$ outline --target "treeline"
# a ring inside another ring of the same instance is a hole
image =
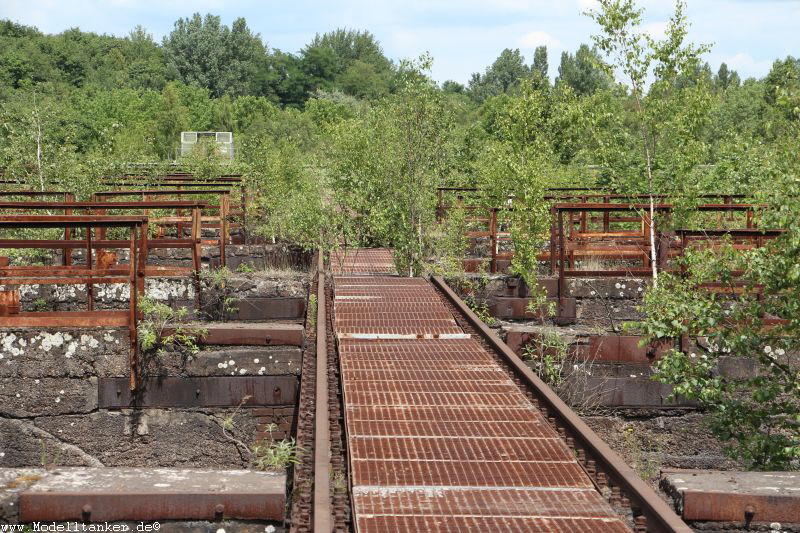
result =
[[[239,18],[227,27],[215,15],[195,16],[177,21],[172,32],[159,44],[140,26],[124,38],[71,30],[53,36],[9,21],[0,21],[0,164],[11,173],[65,175],[92,172],[110,163],[175,159],[180,130],[234,131],[244,163],[254,147],[267,141],[298,147],[303,158],[317,165],[324,162],[333,126],[345,120],[356,120],[395,97],[408,71],[408,63],[387,58],[375,37],[367,31],[341,29],[318,35],[296,54],[270,47]],[[505,49],[483,72],[473,74],[466,86],[450,80],[434,87],[454,116],[450,138],[450,170],[440,180],[450,183],[479,181],[481,152],[503,136],[501,117],[531,89],[542,102],[541,128],[535,135],[547,138],[553,156],[567,176],[585,173],[588,166],[602,182],[639,188],[642,171],[636,147],[637,131],[630,88],[616,82],[604,56],[593,46],[582,44],[574,53],[564,52],[556,67],[544,46],[534,50],[530,62],[519,49]],[[658,138],[668,146],[678,128],[691,133],[694,142],[656,153],[655,168],[666,186],[674,187],[673,173],[698,173],[697,186],[737,190],[759,181],[754,175],[764,173],[765,150],[787,135],[798,116],[796,105],[800,76],[800,61],[791,57],[777,60],[765,79],[743,79],[724,64],[715,69],[698,60],[671,81],[675,98],[685,98],[662,122]],[[682,153],[691,160],[680,162],[665,154]]]
[[[196,14],[190,18],[177,20],[173,30],[160,44],[140,25],[124,38],[71,29],[56,35],[46,35],[33,28],[16,24],[7,20],[0,22],[0,94],[7,96],[11,91],[46,83],[71,88],[162,90],[171,82],[180,82],[188,86],[206,89],[211,97],[257,96],[282,106],[301,107],[308,98],[318,90],[339,91],[361,98],[375,98],[393,90],[396,67],[384,54],[374,36],[367,31],[338,30],[318,36],[297,54],[269,48],[258,35],[253,33],[243,18],[235,20],[230,27],[222,24],[218,16]]]

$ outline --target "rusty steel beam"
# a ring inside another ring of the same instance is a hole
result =
[[[99,311],[73,311],[51,312],[27,312],[16,315],[0,317],[0,327],[6,328],[17,327],[75,327],[79,328],[100,327],[124,327],[129,325],[129,319],[127,311],[103,310]]]
[[[193,240],[199,240],[202,227],[211,228],[219,224],[219,238],[209,244],[219,246],[220,254],[220,265],[224,267],[226,263],[225,247],[230,239],[230,228],[229,224],[230,210],[230,190],[211,189],[191,190],[158,190],[146,189],[144,190],[130,190],[98,192],[93,195],[93,200],[107,202],[112,205],[118,202],[109,200],[105,198],[139,196],[146,200],[153,197],[168,197],[188,195],[217,195],[219,201],[218,205],[207,205],[204,209],[217,209],[220,213],[215,217],[205,217],[207,221],[214,219],[213,225],[193,218],[200,218],[200,209],[193,208],[192,235]],[[199,250],[193,250],[193,259],[196,268],[199,273]],[[242,197],[243,207],[247,197],[243,192]],[[177,225],[179,231],[184,227],[180,221]],[[205,244],[210,241],[203,241],[199,244]]]
[[[47,277],[43,276],[33,277],[24,277],[4,276],[0,275],[0,283],[7,285],[44,285],[67,284],[85,284],[89,285],[100,284],[109,284],[126,283],[130,280],[126,277],[103,276],[105,277],[78,276],[62,277]]]
[[[221,323],[219,324],[197,324],[197,327],[202,328],[205,332],[199,341],[207,345],[290,346],[302,346],[304,338],[304,328],[298,324],[268,323]],[[167,329],[164,334],[169,335],[175,330]],[[189,324],[187,328],[193,328]]]
[[[125,227],[140,226],[147,221],[147,216],[132,216],[128,215],[118,216],[84,215],[0,215],[0,229],[48,228],[62,228],[67,227],[74,228],[97,227],[102,226],[107,227]]]
[[[15,197],[13,196],[22,197],[61,197],[65,199],[72,196],[72,193],[61,191],[0,191],[0,197]],[[14,183],[16,182],[2,181],[1,183]]]
[[[316,387],[315,394],[316,402],[315,409],[314,456],[313,531],[317,533],[331,533],[333,526],[332,505],[330,493],[331,467],[331,453],[329,407],[328,402],[329,394],[327,348],[327,327],[324,259],[322,249],[318,253],[318,282],[317,292],[318,298],[316,314]]]
[[[203,492],[167,493],[163,492],[141,493],[66,493],[29,491],[20,494],[20,522],[59,522],[72,521],[84,523],[89,522],[143,521],[190,520],[216,521],[222,518],[244,520],[283,520],[285,496],[260,492]]]
[[[36,201],[14,202],[0,201],[0,209],[66,209],[85,210],[128,209],[164,209],[187,208],[197,207],[206,208],[210,204],[206,201],[184,201],[166,200],[164,201],[134,201],[98,202],[58,202]]]
[[[649,364],[655,361],[673,345],[673,341],[664,341],[655,346],[640,345],[644,337],[640,336],[610,335],[591,335],[589,339],[588,351],[584,357],[588,360],[596,362]]]
[[[0,216],[0,229],[49,228],[86,228],[85,240],[73,242],[86,245],[86,265],[84,269],[71,267],[65,259],[65,267],[56,267],[52,273],[34,278],[29,274],[36,269],[16,270],[12,267],[4,267],[5,273],[17,277],[5,277],[1,280],[6,284],[85,284],[87,289],[87,311],[47,313],[16,312],[12,315],[0,318],[0,327],[127,327],[129,331],[130,348],[129,357],[129,389],[135,391],[138,359],[137,312],[137,295],[144,290],[144,266],[142,260],[146,257],[147,227],[147,217],[123,216],[69,215],[22,215]],[[112,227],[127,228],[129,233],[129,256],[128,277],[117,277],[106,272],[94,278],[92,274],[104,269],[92,269],[92,251],[98,248],[92,240],[92,227],[102,231]],[[94,311],[93,284],[128,283],[130,290],[129,310],[125,311]],[[62,249],[60,241],[41,241],[27,241],[43,248]],[[0,248],[14,247],[20,240],[0,239]]]
[[[293,406],[297,400],[298,377],[289,375],[277,376],[221,376],[199,377],[146,377],[139,380],[138,391],[134,397],[128,386],[128,378],[98,378],[98,407],[112,409],[132,407],[153,408],[182,407],[235,407],[240,405],[251,406]]]
[[[92,195],[96,198],[110,197],[133,196],[147,195],[148,196],[173,196],[182,194],[187,195],[201,195],[230,194],[230,190],[226,189],[189,190],[183,190],[179,189],[167,190],[160,189],[156,190],[144,189],[140,190],[106,191],[95,193]]]
[[[767,496],[710,491],[688,490],[683,493],[683,519],[691,521],[716,522],[748,522],[752,520],[758,522],[800,523],[800,502],[797,497],[788,494]]]
[[[542,380],[498,338],[496,334],[481,321],[446,283],[441,277],[433,277],[432,281],[492,349],[511,367],[518,378],[534,391],[548,416],[555,418],[557,424],[563,428],[567,437],[574,439],[575,443],[597,462],[599,468],[609,476],[612,484],[621,488],[624,494],[645,520],[645,531],[656,533],[691,533],[692,529],[684,523],[666,503],[601,439]]]

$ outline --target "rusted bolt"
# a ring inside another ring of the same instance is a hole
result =
[[[756,513],[756,509],[751,505],[747,505],[744,510],[745,523],[749,525],[752,521]]]
[[[92,509],[92,508],[90,504],[85,504],[82,508],[82,518],[83,522],[89,522],[91,517]]]
[[[265,343],[268,344],[270,344],[272,340],[271,335],[266,335],[265,339]]]
[[[281,396],[282,396],[282,392],[280,387],[276,387],[273,392],[273,396],[276,401],[280,400]]]
[[[201,391],[198,387],[195,392],[196,396],[200,397]]]
[[[222,504],[218,504],[215,506],[214,513],[214,518],[216,521],[220,521],[223,519],[224,513],[224,505]]]

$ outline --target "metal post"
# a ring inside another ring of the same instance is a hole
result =
[[[200,297],[201,289],[200,273],[201,269],[201,259],[200,255],[201,241],[201,211],[199,207],[193,207],[192,212],[191,239],[193,244],[192,249],[192,255],[193,265],[195,270],[193,276],[195,291],[195,305],[198,312],[201,308],[201,301]]]
[[[550,231],[550,274],[551,276],[555,274],[556,262],[556,234],[557,230],[556,225],[556,208],[553,204],[550,209],[551,218]]]
[[[138,358],[137,320],[138,316],[138,291],[136,245],[136,234],[137,226],[130,227],[130,247],[129,252],[130,256],[129,265],[130,293],[129,308],[130,365],[130,381],[129,385],[131,391],[136,391]],[[143,226],[139,226],[140,232]]]
[[[87,295],[87,311],[94,311],[94,305],[93,284],[91,283],[92,273],[92,267],[93,263],[92,258],[92,228],[88,225],[85,229],[86,233],[86,248],[85,252],[86,256],[86,265],[88,272],[90,282],[86,285]]]
[[[229,211],[230,209],[229,194],[225,193],[221,196],[220,205],[220,232],[219,239],[220,261],[221,266],[226,266],[226,244],[228,237],[229,230],[228,223]]]
[[[492,207],[490,214],[490,226],[491,254],[490,272],[494,275],[497,271],[497,209]]]
[[[559,249],[559,272],[558,291],[559,307],[558,314],[560,315],[563,304],[563,299],[565,295],[565,241],[563,217],[563,211],[558,209]]]

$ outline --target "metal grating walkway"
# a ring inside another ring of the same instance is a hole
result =
[[[334,310],[344,393],[356,529],[358,533],[410,531],[460,532],[467,531],[629,532],[628,526],[613,512],[576,461],[569,448],[481,344],[462,331],[427,280],[370,275],[352,275],[358,268],[370,273],[368,262],[350,262],[335,278]],[[385,263],[376,269],[379,275],[389,271]]]

